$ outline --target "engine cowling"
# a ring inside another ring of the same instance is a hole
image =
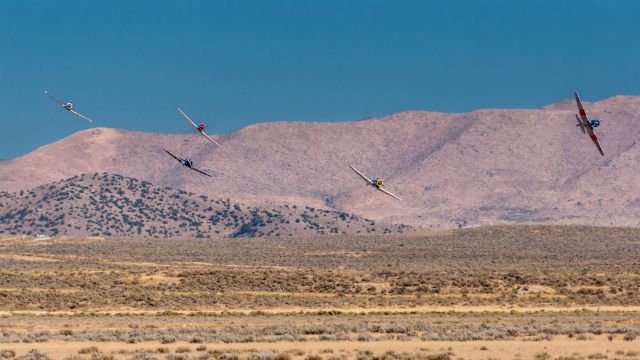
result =
[[[205,124],[199,124],[197,128],[199,132],[200,131],[201,132],[205,130],[206,126]]]
[[[376,179],[374,183],[377,187],[382,187],[384,185],[384,181],[381,179]]]
[[[591,126],[594,128],[598,127],[600,124],[600,120],[596,119],[593,119],[591,122]]]
[[[64,107],[68,110],[72,110],[73,108],[73,104],[71,103],[66,103]]]

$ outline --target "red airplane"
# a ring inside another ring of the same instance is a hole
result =
[[[574,92],[575,97],[579,112],[576,117],[578,123],[576,126],[580,127],[583,133],[588,134],[602,156],[605,155],[602,149],[597,137],[594,132],[594,128],[598,127],[600,124],[600,120],[594,119],[590,121],[584,108],[577,92]]]
[[[217,145],[221,148],[223,147],[208,135],[204,132],[206,125],[203,123],[196,125],[179,107],[178,110],[183,117],[194,127],[194,129],[204,136],[209,140]]]

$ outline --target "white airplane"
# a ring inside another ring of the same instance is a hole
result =
[[[89,122],[93,123],[93,121],[87,117],[73,110],[74,106],[71,102],[69,102],[65,103],[57,99],[51,95],[45,89],[44,93],[48,96],[55,102],[62,107],[68,111],[85,120]]]
[[[350,168],[353,170],[367,182],[367,185],[370,185],[388,195],[398,200],[402,200],[400,198],[383,188],[384,184],[383,180],[379,178],[369,178],[359,171],[352,166],[350,164]]]
[[[600,154],[603,156],[605,155],[600,144],[598,139],[593,129],[600,125],[600,120],[597,119],[589,120],[587,113],[582,104],[577,92],[574,92],[575,99],[578,107],[579,112],[576,116],[577,122],[578,122],[577,126],[581,128],[582,132],[588,134],[594,144],[597,148]]]
[[[221,148],[223,147],[203,131],[206,127],[207,126],[203,123],[196,125],[179,107],[178,110],[183,117],[201,134],[207,138],[209,140],[217,145]]]

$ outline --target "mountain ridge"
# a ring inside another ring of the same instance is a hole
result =
[[[79,132],[20,157],[0,164],[0,191],[24,190],[82,173],[117,173],[156,184],[210,196],[230,197],[239,201],[305,205],[355,213],[379,221],[404,223],[430,228],[513,223],[556,223],[637,226],[640,215],[640,186],[632,175],[640,170],[638,159],[640,131],[636,125],[640,114],[640,97],[615,96],[595,103],[585,103],[590,114],[601,119],[602,125],[596,129],[607,156],[601,157],[589,139],[575,128],[575,105],[565,100],[539,109],[483,109],[454,114],[426,111],[405,111],[378,118],[349,122],[273,122],[251,125],[229,134],[214,137],[225,147],[219,150],[198,135],[149,133],[106,128],[93,128]],[[405,200],[398,202],[366,186],[347,166],[352,165],[367,175],[384,177],[387,188]],[[196,176],[162,152],[163,148],[195,161],[195,166],[211,173],[212,179]]]

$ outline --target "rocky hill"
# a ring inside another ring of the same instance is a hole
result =
[[[290,236],[294,235],[386,233],[408,231],[409,227],[398,225],[387,225],[346,213],[309,207],[265,205],[259,206],[236,202],[229,199],[215,199],[165,187],[157,187],[147,182],[117,175],[103,174],[94,174],[78,176],[38,187],[32,190],[0,194],[0,233],[7,234],[85,235],[167,237],[217,237]]]

